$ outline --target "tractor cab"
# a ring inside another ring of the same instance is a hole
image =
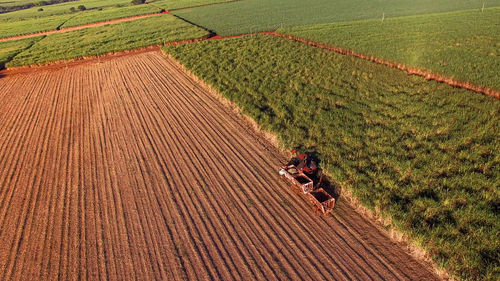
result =
[[[318,169],[317,161],[312,157],[309,156],[305,153],[300,153],[300,154],[295,157],[294,157],[289,161],[288,165],[294,165],[298,171],[302,172],[308,175],[309,176],[316,176]],[[294,151],[293,149],[292,153],[296,153],[295,149]]]

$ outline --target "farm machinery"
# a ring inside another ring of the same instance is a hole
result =
[[[279,172],[280,177],[290,185],[293,191],[294,191],[298,194],[303,194],[308,197],[312,204],[315,212],[320,215],[325,215],[333,210],[335,203],[335,199],[328,193],[325,190],[322,186],[323,176],[315,160],[303,152],[296,157],[292,158],[287,165],[282,166]],[[296,153],[296,151],[292,151],[292,153]]]

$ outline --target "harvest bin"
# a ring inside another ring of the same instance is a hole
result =
[[[335,199],[322,188],[318,188],[317,190],[312,191],[307,194],[314,207],[315,212],[321,215],[327,214],[333,210],[335,203]]]
[[[298,193],[302,193],[306,194],[313,191],[313,181],[303,173],[297,170],[293,164],[288,166],[284,166],[279,172],[282,179],[290,183],[294,191]]]

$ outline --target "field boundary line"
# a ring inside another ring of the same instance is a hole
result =
[[[344,55],[355,57],[404,71],[411,75],[415,75],[423,77],[428,80],[432,80],[444,83],[456,88],[461,88],[486,95],[500,100],[500,91],[490,88],[473,84],[472,83],[458,80],[448,77],[426,70],[408,66],[404,64],[391,61],[367,55],[351,50],[335,46],[325,44],[286,34],[279,33],[275,31],[273,32],[265,32],[265,34],[269,34],[275,36],[306,44],[318,48],[329,50]]]

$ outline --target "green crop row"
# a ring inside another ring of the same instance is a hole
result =
[[[410,1],[392,0],[377,1],[367,0],[311,0],[307,1],[299,0],[253,0],[251,1],[243,1],[176,11],[175,14],[179,16],[215,32],[220,35],[231,35],[263,31],[275,30],[281,27],[288,27],[313,24],[381,18],[384,13],[387,17],[391,17],[472,9],[481,9],[484,2],[486,7],[500,6],[500,0],[414,0]]]
[[[465,90],[458,89],[370,62],[268,35],[246,37],[217,41],[210,41],[163,48],[194,73],[235,103],[265,129],[274,132],[286,148],[299,147],[306,151],[315,149],[321,160],[321,164],[338,183],[347,188],[367,207],[381,210],[382,214],[391,217],[395,227],[406,233],[429,252],[438,264],[464,279],[477,280],[498,280],[500,263],[500,223],[498,219],[500,202],[499,186],[500,178],[500,102],[493,98]]]
[[[500,8],[490,8],[483,11],[476,10],[395,18],[386,18],[382,23],[381,19],[352,22],[326,24],[280,29],[279,32],[293,35],[299,37],[340,47],[391,61],[405,64],[409,66],[421,68],[460,80],[500,90],[500,43]]]
[[[159,15],[153,17],[90,28],[83,29],[62,33],[58,33],[49,35],[35,44],[30,48],[16,56],[9,62],[5,65],[8,67],[37,64],[53,61],[99,55],[112,52],[134,49],[167,42],[198,38],[209,35],[206,31],[202,29],[189,24],[170,15]]]

